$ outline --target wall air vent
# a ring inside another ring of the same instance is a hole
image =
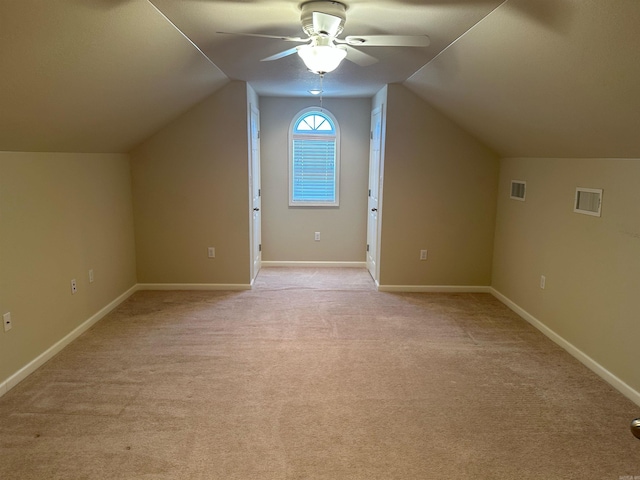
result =
[[[511,183],[511,189],[510,198],[516,200],[525,201],[526,187],[526,181],[512,180]]]
[[[601,206],[603,189],[594,189],[577,187],[576,192],[574,206],[574,212],[599,217],[601,216]]]

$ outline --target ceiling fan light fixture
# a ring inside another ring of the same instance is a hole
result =
[[[309,70],[316,73],[321,74],[330,72],[336,69],[347,54],[347,49],[333,45],[314,45],[310,44],[297,47],[297,52]]]

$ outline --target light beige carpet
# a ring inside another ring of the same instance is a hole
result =
[[[640,475],[640,444],[628,430],[639,409],[488,294],[393,294],[376,292],[366,271],[355,269],[263,269],[252,292],[138,292],[28,379],[0,398],[0,479],[249,479],[616,479]]]

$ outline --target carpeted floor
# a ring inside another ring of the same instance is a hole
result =
[[[173,291],[137,293],[0,400],[0,479],[385,479],[601,479],[640,478],[640,442],[629,433],[629,422],[640,414],[638,408],[488,294],[393,294],[376,292],[366,270],[357,269],[266,269],[261,272],[253,290],[243,292]]]

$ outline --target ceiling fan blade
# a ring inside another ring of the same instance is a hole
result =
[[[360,51],[348,45],[344,45],[347,51],[346,59],[360,66],[368,66],[377,63],[378,59],[370,55]]]
[[[261,61],[271,61],[286,57],[287,56],[297,53],[297,47],[293,47],[293,48],[280,52],[265,58],[261,59]]]
[[[430,40],[428,36],[424,35],[369,35],[353,36],[348,36],[343,40],[336,40],[337,43],[345,43],[352,46],[364,47],[367,46],[391,46],[414,47],[424,47],[429,46]]]
[[[339,32],[341,23],[341,19],[339,17],[320,12],[314,11],[312,14],[313,24],[313,28],[316,33],[321,34],[325,34],[331,37],[335,37]]]
[[[224,32],[218,31],[217,34],[221,34],[243,36],[249,36],[254,37],[276,39],[285,41],[296,42],[305,42],[309,41],[309,38],[305,38],[285,36],[281,36],[260,34],[246,33],[228,32]]]

